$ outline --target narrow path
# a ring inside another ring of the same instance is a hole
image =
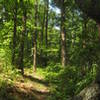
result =
[[[5,98],[1,100],[47,100],[47,98],[49,94],[49,88],[48,84],[41,75],[34,74],[34,75],[33,77],[32,73],[28,72],[27,71],[23,77],[18,77],[13,83],[13,85],[7,85],[5,89],[7,90],[5,90],[6,92],[6,98],[4,97]],[[10,99],[7,99],[9,98],[10,96]],[[11,99],[12,98],[13,96],[13,99]]]
[[[15,83],[15,87],[20,90],[27,94],[28,93],[30,93],[30,97],[32,98],[32,94],[34,96],[36,100],[46,100],[46,98],[49,94],[49,90],[48,87],[49,89],[47,82],[46,82],[42,79],[41,79],[34,77],[33,78],[30,74],[29,76],[25,75],[23,80],[19,80],[21,81]]]

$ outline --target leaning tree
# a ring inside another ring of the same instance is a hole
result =
[[[98,27],[99,35],[99,41],[100,39],[100,0],[75,0],[76,3],[80,9],[81,11],[82,9],[82,12],[92,19],[96,21]],[[96,79],[94,83],[93,83],[82,91],[79,95],[74,98],[74,100],[100,100],[100,69],[99,67]]]

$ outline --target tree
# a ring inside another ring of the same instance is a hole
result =
[[[34,43],[33,56],[33,62],[34,72],[36,72],[37,60],[37,30],[38,16],[38,2],[39,1],[35,0],[35,7],[34,5],[35,9],[35,15],[34,13],[35,17],[35,21],[34,25],[35,29],[33,36],[34,38],[33,43]]]
[[[16,39],[17,27],[17,0],[15,0],[15,7],[13,11],[13,19],[14,23],[13,36],[13,45],[12,58],[12,63],[14,66],[15,58],[15,53],[16,43]]]
[[[48,19],[49,7],[49,0],[47,0],[45,1],[46,7],[46,12],[45,25],[45,46],[47,50],[48,44]],[[46,56],[45,65],[47,65],[47,53],[46,51]]]
[[[61,7],[61,52],[62,66],[64,67],[66,64],[66,37],[65,24],[65,0],[62,0]]]
[[[46,27],[45,32],[45,40],[46,38],[45,43],[47,49],[48,39],[48,17],[49,5],[49,0],[46,0],[46,18],[45,29]]]
[[[25,39],[26,27],[26,22],[27,12],[25,4],[23,0],[21,0],[22,12],[23,12],[22,19],[22,28],[23,26],[21,36],[20,50],[19,54],[21,54],[19,56],[21,57],[19,58],[20,60],[20,64],[19,62],[20,66],[19,64],[21,71],[22,75],[24,75],[24,43]]]
[[[63,67],[67,64],[66,59],[66,55],[67,57],[66,52],[66,34],[65,25],[66,15],[65,17],[66,9],[66,0],[55,0],[53,1],[55,5],[61,9],[61,63]]]
[[[45,10],[46,10],[45,6],[43,6],[44,10],[43,8],[43,20],[41,24],[41,29],[42,27],[41,32],[41,46],[43,46],[44,33],[45,24],[45,20],[46,16],[45,18],[46,15]],[[42,52],[42,51],[41,50],[41,52]]]

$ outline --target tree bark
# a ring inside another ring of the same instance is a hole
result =
[[[16,42],[16,37],[17,25],[17,0],[15,2],[15,7],[13,13],[14,13],[13,18],[14,23],[13,36],[13,44],[12,57],[12,63],[14,66],[15,60],[15,54]]]
[[[45,11],[45,6],[44,8],[44,12],[42,25],[41,38],[41,43],[43,46],[43,41],[44,33],[45,21],[45,17],[46,19],[45,14],[46,16]]]
[[[33,35],[34,40],[33,41],[34,48],[33,49],[33,64],[34,72],[36,72],[37,62],[37,24],[38,20],[37,22],[38,16],[38,1],[36,0],[35,3],[36,1],[35,6],[35,21],[34,25],[35,27],[35,31]]]
[[[46,38],[45,43],[47,49],[48,41],[48,14],[49,4],[49,0],[47,0],[46,3],[46,24],[45,28],[46,26],[45,36],[46,34],[45,38],[45,40]]]
[[[41,50],[40,53],[40,57],[42,57],[43,48],[44,38],[44,33],[45,23],[46,15],[45,10],[45,6],[44,8],[43,21],[41,25],[41,29],[42,27],[41,32],[41,41],[40,45],[42,46],[40,46]]]
[[[20,56],[19,54],[20,58],[20,66],[22,75],[24,75],[24,43],[25,39],[26,27],[26,15],[27,17],[26,12],[27,14],[26,9],[24,6],[22,9],[23,10],[22,23],[23,26],[21,27],[23,27],[21,36],[21,40],[20,51]]]
[[[63,68],[66,64],[66,37],[65,26],[64,22],[65,24],[65,11],[64,0],[62,0],[61,11],[61,61]]]
[[[45,46],[47,50],[48,47],[48,17],[49,5],[49,0],[46,0],[46,17],[45,30]],[[46,53],[45,66],[47,66],[47,51]]]

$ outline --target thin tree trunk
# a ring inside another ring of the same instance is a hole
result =
[[[40,46],[41,44],[40,49],[41,47],[40,56],[41,57],[42,57],[43,47],[44,37],[44,33],[45,21],[45,17],[46,19],[45,14],[45,6],[44,8],[44,12],[43,17],[43,21],[41,25],[42,30],[41,31],[41,41]]]
[[[44,8],[44,13],[42,26],[41,39],[41,43],[43,46],[43,42],[44,32],[45,20],[45,6]]]
[[[12,13],[14,13],[13,17],[14,23],[13,36],[13,44],[12,57],[12,63],[14,66],[15,60],[15,54],[16,42],[16,37],[17,25],[17,0],[14,2],[16,2],[14,12]]]
[[[24,43],[25,39],[26,27],[26,8],[23,9],[23,14],[22,21],[23,27],[21,37],[21,41],[20,54],[20,62],[21,72],[23,76],[24,74]]]
[[[34,72],[36,72],[37,62],[37,24],[38,20],[37,22],[38,16],[38,1],[36,0],[35,9],[35,24],[34,22],[35,27],[35,31],[33,35],[34,38],[33,43],[34,47],[33,52],[33,64]]]
[[[46,38],[45,43],[47,49],[48,41],[48,16],[49,4],[49,0],[47,0],[46,5],[46,24],[45,28],[46,26],[45,35],[46,35],[45,38],[45,40]]]
[[[64,0],[62,0],[61,13],[61,61],[63,68],[66,64],[66,37],[65,26],[64,22],[65,24],[65,11]]]
[[[46,3],[46,18],[45,31],[45,46],[47,50],[48,47],[48,17],[49,5],[49,0],[47,0]],[[47,64],[47,51],[46,54],[45,67]]]

